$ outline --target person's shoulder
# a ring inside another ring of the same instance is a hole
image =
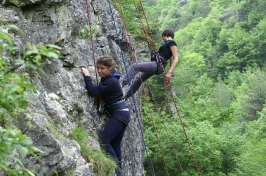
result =
[[[177,46],[176,42],[173,40],[169,40],[168,45],[171,46]]]
[[[121,73],[114,69],[111,71],[111,76],[114,77],[121,77]]]
[[[105,81],[107,85],[108,84],[112,84],[111,85],[119,83],[119,77],[113,76],[111,75],[107,77]]]
[[[118,80],[119,82],[120,76],[111,76],[110,79],[113,80]]]

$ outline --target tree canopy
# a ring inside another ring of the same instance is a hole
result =
[[[154,96],[149,97],[150,101],[146,103],[146,98],[143,98],[143,114],[145,133],[145,137],[150,154],[154,169],[155,175],[166,175],[166,167],[171,175],[197,175],[197,171],[186,140],[183,130],[178,118],[182,119],[202,175],[212,176],[227,175],[233,176],[240,175],[255,176],[265,174],[265,148],[266,150],[264,130],[266,126],[264,122],[266,109],[265,71],[266,55],[265,51],[266,33],[266,0],[195,0],[185,1],[163,0],[145,0],[144,8],[156,37],[166,28],[172,28],[175,32],[175,40],[178,46],[179,62],[171,81],[180,115],[176,114],[170,93],[163,85],[164,75],[154,76],[145,84],[151,87]],[[152,175],[149,171],[148,157],[145,164],[147,168],[147,175]],[[163,155],[158,143],[157,133],[162,145]],[[152,114],[149,113],[148,107],[152,107]],[[124,11],[129,14],[134,12]],[[135,30],[141,30],[138,26]],[[159,36],[156,42],[160,42]]]

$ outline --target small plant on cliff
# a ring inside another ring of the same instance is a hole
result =
[[[48,45],[39,44],[35,46],[36,45],[27,44],[28,49],[29,50],[25,52],[23,58],[27,61],[25,62],[26,68],[30,71],[38,70],[43,71],[39,68],[43,65],[46,64],[51,64],[51,62],[52,61],[48,60],[52,58],[57,59],[61,57],[61,53],[60,52],[61,48],[55,45],[48,44]]]
[[[79,35],[76,37],[82,39],[87,40],[91,38],[91,34],[89,26],[85,26],[85,28],[80,31],[80,35]],[[93,26],[92,29],[92,38],[96,38],[95,37],[99,32],[99,31],[96,26]]]
[[[11,4],[17,6],[19,5],[19,0],[3,0],[2,4],[5,5]]]
[[[88,146],[88,139],[87,137],[88,135],[83,127],[76,127],[72,132],[70,136],[71,136],[72,139],[77,141],[79,144],[81,148],[81,153],[84,158],[88,162],[93,163],[94,168],[95,170],[93,171],[100,175],[108,175],[114,172],[115,167],[116,169],[116,165],[115,161],[110,158],[111,157],[106,154],[92,149],[90,148],[92,147]]]

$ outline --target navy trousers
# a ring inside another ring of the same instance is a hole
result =
[[[112,116],[107,124],[104,129],[101,135],[101,139],[106,151],[107,152],[112,156],[113,156],[116,161],[117,166],[120,168],[121,168],[121,161],[122,157],[121,152],[121,144],[125,131],[127,125],[121,121],[115,118],[116,114],[117,115],[124,117],[130,116],[130,112],[128,111],[117,111],[113,113]]]

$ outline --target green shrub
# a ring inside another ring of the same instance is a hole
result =
[[[79,144],[81,148],[81,153],[85,160],[88,162],[92,163],[94,167],[94,172],[95,172],[100,175],[108,175],[114,172],[115,167],[116,169],[116,164],[115,162],[108,154],[99,152],[99,151],[94,150],[88,145],[89,141],[89,140],[87,137],[88,135],[83,127],[77,127],[71,132],[70,137],[74,140],[76,140]]]

